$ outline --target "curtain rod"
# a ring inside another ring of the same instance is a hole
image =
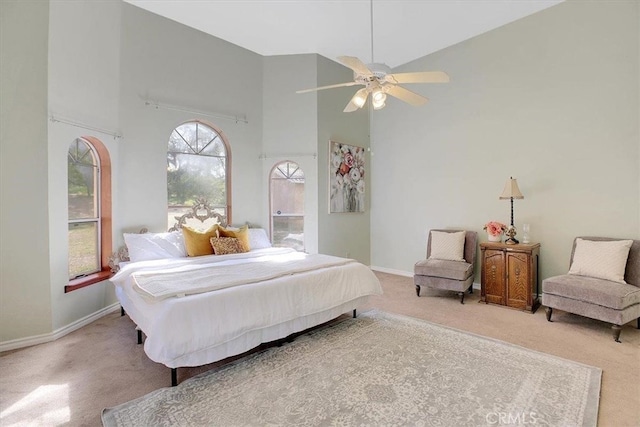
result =
[[[52,114],[50,117],[50,121],[54,123],[62,123],[70,125],[76,127],[88,130],[95,131],[111,136],[115,139],[120,139],[124,137],[119,133],[96,127],[89,125],[76,121],[60,117],[56,117]]]
[[[259,159],[278,158],[284,158],[307,157],[313,157],[314,159],[317,157],[317,153],[281,153],[283,154],[277,153],[273,153],[265,154],[267,153],[263,153],[259,155]]]
[[[194,114],[216,118],[234,121],[237,123],[240,122],[248,124],[248,120],[244,117],[221,114],[211,112],[203,111],[196,110],[181,106],[161,103],[149,100],[143,100],[146,106],[151,106],[157,109],[161,108],[169,110],[184,112]]]

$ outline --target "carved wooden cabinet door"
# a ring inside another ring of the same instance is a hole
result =
[[[504,305],[505,301],[504,297],[505,293],[505,273],[504,252],[500,250],[486,250],[483,257],[482,276],[482,280],[484,284],[484,291],[483,296],[487,302]]]
[[[534,312],[539,305],[538,263],[540,243],[510,245],[500,242],[487,242],[480,244],[482,256],[481,289],[481,298],[483,302],[507,306],[513,308]]]
[[[506,305],[515,308],[526,309],[528,304],[529,290],[531,283],[529,276],[529,261],[530,255],[527,253],[511,253],[507,252],[506,257],[507,272],[506,285],[507,297]]]

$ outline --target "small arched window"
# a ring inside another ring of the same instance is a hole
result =
[[[222,133],[213,127],[199,121],[191,121],[176,127],[171,134],[168,142],[167,165],[168,223],[168,227],[172,227],[176,222],[175,218],[189,212],[197,199],[204,199],[212,209],[225,217],[227,222],[231,222],[230,154],[229,146]]]
[[[65,289],[65,293],[105,279],[110,275],[108,264],[112,246],[111,235],[111,170],[110,159],[107,149],[96,137],[76,138],[69,147],[67,156],[68,172],[67,182],[68,204],[68,241],[69,245],[68,258],[69,283]]]
[[[270,175],[270,222],[272,241],[273,246],[280,247],[291,247],[302,252],[305,248],[304,239],[304,187],[305,179],[303,170],[294,162],[285,161],[277,164],[273,168]]]

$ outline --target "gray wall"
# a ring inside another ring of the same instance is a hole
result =
[[[260,182],[262,165],[260,161],[262,122],[262,57],[254,53],[128,4],[123,4],[120,80],[120,121],[125,137],[119,152],[120,184],[118,215],[123,227],[133,229],[146,226],[153,231],[166,230],[166,154],[168,138],[175,127],[188,120],[200,119],[217,127],[226,136],[231,148],[232,182],[232,221],[236,223],[261,221],[261,199],[254,196],[261,190]],[[195,114],[146,106],[144,99],[204,112],[245,117],[249,124]],[[116,230],[119,238],[122,230]]]
[[[111,0],[94,3],[76,2],[51,2],[49,20],[49,71],[48,75],[49,111],[55,118],[69,119],[110,132],[119,132],[119,78],[121,1]],[[93,131],[60,122],[52,122],[49,126],[48,138],[49,156],[48,164],[50,260],[50,289],[54,331],[116,302],[113,285],[107,281],[64,294],[64,288],[68,283],[68,251],[67,156],[69,145],[78,137],[91,136],[99,139],[108,149],[112,165],[112,211],[117,212],[117,205],[119,165],[117,161],[120,146],[125,142],[102,132]],[[112,230],[119,229],[119,215],[113,215]]]
[[[457,227],[478,231],[481,241],[487,241],[482,226],[491,219],[509,223],[509,201],[497,200],[509,175],[516,178],[526,199],[514,201],[516,227],[529,222],[533,241],[541,242],[541,278],[567,272],[572,238],[582,235],[640,238],[639,96],[639,37],[638,2],[579,2],[569,1],[413,62],[397,71],[444,70],[452,77],[447,85],[407,85],[432,100],[418,109],[393,100],[373,116],[373,139],[372,258],[372,265],[410,273],[415,262],[424,257],[427,232],[430,228]]]
[[[0,264],[0,342],[27,336],[33,336],[49,332],[52,326],[50,293],[49,288],[49,249],[47,121],[47,51],[49,20],[49,2],[1,1],[0,7]]]
[[[263,187],[260,193],[262,197],[261,213],[264,217],[260,223],[269,230],[269,178],[273,167],[278,163],[284,161],[295,161],[302,169],[305,175],[304,209],[305,213],[304,228],[305,250],[310,253],[318,253],[318,223],[317,219],[318,203],[317,148],[317,93],[296,94],[296,90],[317,87],[317,55],[288,55],[263,57],[263,124],[262,147],[262,177]]]
[[[370,218],[371,212],[369,204],[371,192],[371,177],[373,169],[370,156],[366,156],[365,163],[366,167],[365,180],[367,194],[365,212],[361,213],[329,213],[329,162],[328,157],[330,140],[334,141],[369,148],[369,117],[367,108],[345,114],[342,111],[357,89],[353,87],[318,91],[318,212],[319,252],[356,259],[366,265],[370,265]],[[350,81],[354,78],[352,71],[324,57],[318,57],[318,86]]]

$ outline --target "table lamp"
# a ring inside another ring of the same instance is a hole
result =
[[[499,199],[504,200],[511,200],[511,222],[509,227],[505,233],[509,238],[505,240],[505,244],[517,244],[520,242],[515,239],[516,229],[514,225],[513,202],[514,199],[524,199],[523,195],[520,191],[518,187],[517,180],[510,177],[506,183],[503,191],[499,198]]]

